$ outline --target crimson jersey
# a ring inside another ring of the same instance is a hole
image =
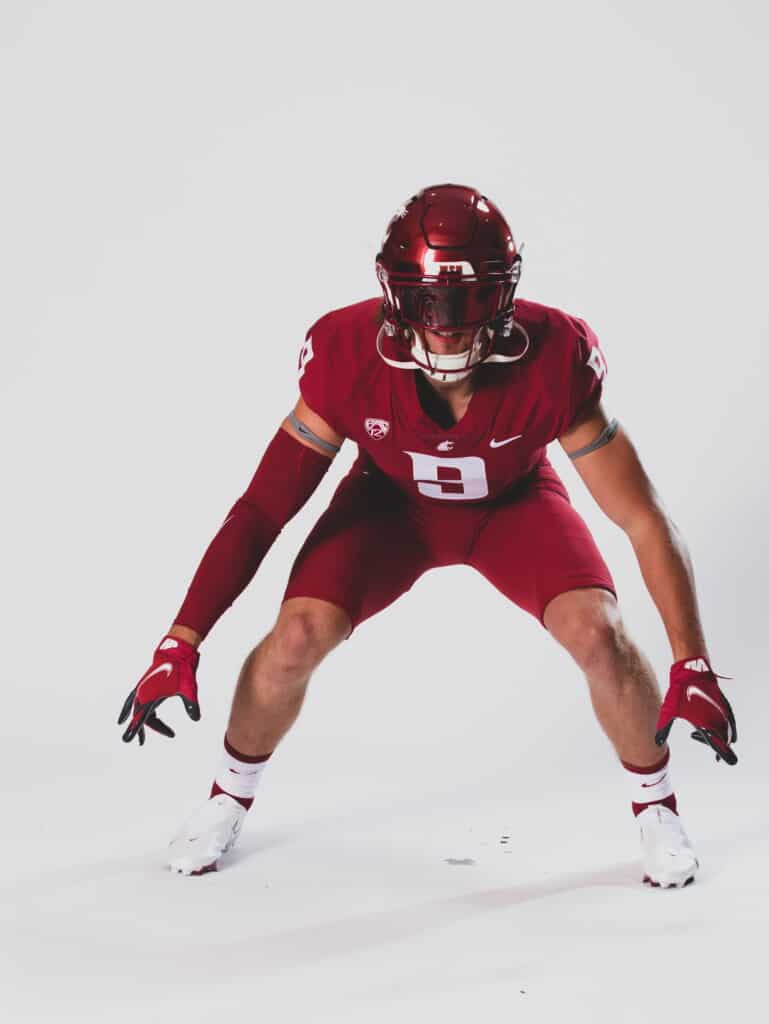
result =
[[[359,444],[359,469],[374,465],[408,495],[420,501],[491,501],[539,466],[547,465],[545,448],[600,399],[606,364],[597,339],[586,323],[559,310],[523,300],[515,301],[516,320],[528,333],[532,345],[523,360],[510,364],[480,365],[474,372],[475,390],[462,420],[445,429],[426,413],[417,394],[417,371],[395,369],[387,365],[377,353],[376,340],[381,323],[381,299],[376,298],[328,313],[310,328],[299,357],[299,387],[306,404],[341,435]]]

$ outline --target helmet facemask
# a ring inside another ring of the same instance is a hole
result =
[[[525,331],[514,321],[514,293],[520,274],[520,256],[508,272],[482,278],[465,276],[463,266],[417,281],[389,275],[382,263],[377,265],[377,274],[384,292],[384,321],[377,340],[379,354],[389,366],[404,369],[420,369],[432,379],[442,383],[459,381],[469,376],[477,365],[484,362],[512,362],[524,357],[530,343]],[[473,329],[471,346],[459,353],[441,354],[430,351],[423,332],[450,333]],[[511,349],[510,340],[515,332],[523,336],[523,349],[511,355],[499,349]]]

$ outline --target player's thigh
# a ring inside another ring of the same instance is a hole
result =
[[[569,502],[565,489],[550,484],[533,486],[519,497],[492,509],[473,546],[469,562],[512,601],[545,624],[545,611],[556,596],[572,591],[592,587],[615,593],[612,577],[586,524]]]
[[[350,630],[390,604],[409,589],[430,566],[429,558],[409,517],[408,502],[393,489],[366,478],[347,478],[339,488],[330,505],[315,525],[295,560],[284,597],[286,602],[300,598],[309,598],[328,603],[344,611],[350,621]]]

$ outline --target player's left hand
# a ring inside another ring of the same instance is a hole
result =
[[[690,658],[674,663],[670,672],[670,685],[661,708],[655,738],[657,744],[661,746],[665,743],[675,718],[683,719],[695,727],[692,738],[711,747],[716,754],[717,761],[722,759],[729,765],[735,765],[738,759],[731,746],[738,739],[734,715],[729,702],[719,687],[716,676],[705,658]]]

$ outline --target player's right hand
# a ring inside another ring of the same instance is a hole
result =
[[[131,714],[130,721],[121,739],[128,743],[137,735],[141,746],[145,741],[145,728],[149,728],[167,737],[174,737],[174,731],[157,717],[156,709],[167,697],[180,696],[189,717],[196,722],[201,716],[198,700],[195,674],[199,659],[199,653],[193,646],[184,640],[166,635],[155,651],[152,664],[128,696],[122,707],[117,724],[122,725]]]

